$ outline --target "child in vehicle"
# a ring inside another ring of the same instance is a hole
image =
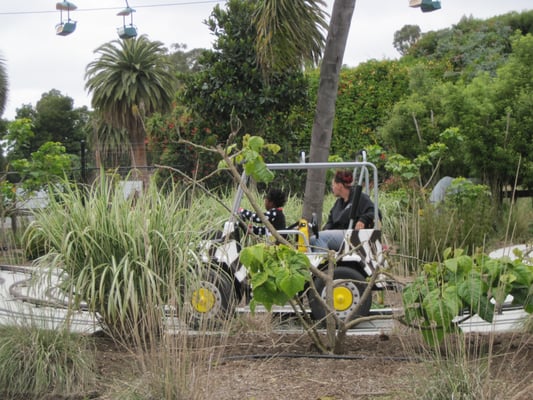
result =
[[[267,219],[273,226],[277,230],[282,230],[286,228],[285,216],[283,212],[283,207],[287,200],[286,194],[281,190],[273,188],[267,194],[265,198],[265,206],[266,210],[264,214]],[[245,209],[240,209],[239,212],[242,219],[244,220],[253,222],[255,224],[248,227],[249,231],[257,235],[264,235],[269,233],[267,229],[264,225],[254,225],[263,223],[257,214]]]

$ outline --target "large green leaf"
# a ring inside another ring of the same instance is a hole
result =
[[[482,266],[482,272],[488,274],[489,278],[489,285],[492,286],[493,282],[497,282],[499,278],[500,274],[504,272],[506,264],[500,260],[494,259],[486,259]]]
[[[443,256],[445,260],[451,258],[454,252],[452,248],[450,247],[449,247],[445,249],[443,253]]]
[[[272,292],[262,287],[256,287],[258,288],[254,288],[254,296],[253,298],[254,304],[257,303],[264,305],[267,310],[270,311],[273,304],[273,299]]]
[[[447,269],[448,270],[454,274],[457,274],[459,265],[458,264],[458,259],[454,259],[449,259],[444,261],[444,264]]]
[[[517,279],[517,278],[516,274],[512,273],[505,273],[500,275],[500,282],[506,285],[512,285]]]
[[[264,139],[259,136],[250,136],[245,144],[252,150],[258,153],[260,153],[263,148],[264,144]]]
[[[245,163],[245,172],[259,182],[268,183],[272,181],[274,177],[274,173],[268,169],[266,165],[261,157],[258,157]]]
[[[264,284],[269,280],[270,276],[267,272],[263,271],[259,272],[252,275],[251,282],[254,288],[254,292],[255,294],[255,290]]]
[[[291,298],[304,289],[307,280],[304,276],[297,274],[288,274],[279,281],[279,286],[284,293],[290,298]]]
[[[403,303],[407,305],[420,302],[423,297],[425,297],[430,290],[429,289],[428,284],[424,277],[418,277],[415,281],[407,285],[402,292]]]
[[[488,284],[484,281],[479,273],[472,271],[468,276],[466,280],[462,282],[458,285],[458,294],[468,307],[469,311],[473,314],[477,313],[481,318],[488,322],[492,322],[494,313],[494,304],[491,303],[488,298]]]
[[[254,308],[256,303],[261,303],[269,310],[273,304],[284,305],[293,297],[304,289],[306,282],[310,279],[309,264],[309,260],[305,255],[286,245],[270,245],[264,243],[245,248],[241,254],[241,262],[248,267],[251,277],[251,285],[253,288]]]
[[[310,276],[309,270],[310,264],[309,258],[303,253],[299,252],[293,248],[286,246],[278,246],[282,253],[278,256],[285,262],[285,266],[294,272],[306,276]]]
[[[423,268],[423,272],[428,276],[436,276],[439,268],[439,263],[435,262],[431,263],[428,263],[424,264]]]
[[[260,244],[258,245],[250,246],[243,249],[240,254],[240,259],[241,263],[247,267],[251,271],[258,271],[264,263],[265,252],[264,245]]]
[[[468,256],[464,255],[461,255],[461,256],[457,258],[458,270],[458,272],[460,276],[464,276],[469,273],[472,269],[474,264],[472,258]]]
[[[515,284],[519,284],[523,285],[527,287],[531,286],[533,283],[533,266],[523,264],[515,266],[512,272],[516,276]]]
[[[479,304],[482,297],[487,297],[487,293],[488,287],[487,283],[482,280],[480,274],[476,272],[471,272],[464,281],[458,284],[457,288],[457,292],[460,298],[471,308],[477,308],[478,303]]]
[[[256,302],[264,305],[267,310],[271,310],[272,305],[276,304],[279,305],[285,305],[288,301],[291,298],[283,292],[275,288],[275,287],[270,280],[263,285],[259,287],[254,287],[253,296]]]
[[[448,330],[451,327],[452,321],[459,313],[461,303],[455,286],[447,286],[443,292],[441,288],[433,289],[424,299],[422,304],[429,317],[430,321],[434,321],[438,326]]]

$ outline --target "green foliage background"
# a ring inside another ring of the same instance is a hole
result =
[[[475,177],[489,186],[495,199],[499,199],[502,187],[516,183],[528,189],[533,185],[531,158],[532,135],[531,94],[532,79],[530,61],[532,57],[531,32],[533,12],[509,14],[485,20],[464,18],[452,27],[422,34],[399,60],[370,60],[355,67],[344,67],[341,73],[330,154],[351,160],[360,149],[368,149],[370,160],[379,165],[383,180],[399,178],[424,187],[434,185],[441,176]],[[207,24],[217,38],[213,51],[204,52],[199,59],[200,70],[182,75],[182,90],[174,113],[150,124],[150,140],[162,156],[155,161],[174,166],[201,177],[207,175],[213,160],[185,144],[177,144],[178,137],[206,146],[224,142],[235,127],[240,127],[239,134],[261,135],[267,141],[280,144],[281,151],[266,162],[297,161],[302,151],[308,153],[319,79],[319,69],[307,68],[303,76],[290,70],[264,81],[254,62],[253,27],[247,22],[254,6],[233,0],[226,10],[216,7]],[[291,189],[302,191],[301,181],[291,178],[284,180]]]

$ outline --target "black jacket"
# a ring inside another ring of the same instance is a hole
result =
[[[350,218],[350,213],[354,194],[354,190],[352,187],[348,201],[346,203],[342,198],[338,198],[330,211],[328,219],[322,230],[339,229],[348,229]],[[365,193],[361,193],[361,195],[358,206],[354,223],[354,227],[357,221],[361,221],[365,224],[365,228],[372,228],[374,224],[374,205],[369,196]]]

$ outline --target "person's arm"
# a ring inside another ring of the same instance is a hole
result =
[[[257,214],[245,209],[241,209],[240,213],[243,219],[249,220],[255,223],[263,223]],[[264,214],[267,220],[274,225],[274,221],[275,222],[279,212],[275,209],[270,209],[272,210],[265,211]],[[250,227],[252,232],[257,235],[266,235],[267,231],[266,227],[262,226],[254,226]]]
[[[262,226],[253,225],[251,228],[252,233],[256,235],[264,235],[268,232],[267,231],[266,227]]]
[[[264,214],[266,218],[270,223],[274,225],[274,221],[275,222],[278,215],[278,211],[276,209],[272,209],[264,212]],[[252,231],[254,234],[259,235],[263,235],[267,234],[268,230],[265,226],[253,226]],[[256,214],[257,220],[253,221],[261,224],[262,222]]]
[[[372,228],[374,223],[374,213],[375,208],[373,203],[367,194],[362,194],[359,203],[356,215],[357,215],[356,228],[357,229]],[[361,226],[358,222],[362,223],[365,226]]]
[[[242,219],[246,221],[258,222],[260,223],[261,221],[256,213],[253,213],[252,211],[245,209],[239,209],[239,214]],[[264,227],[259,227],[249,224],[248,227],[248,232],[251,232],[258,235],[260,234],[264,234],[265,231]]]
[[[242,219],[247,220],[251,220],[249,221],[260,223],[261,221],[258,215],[249,210],[245,209],[241,209],[239,212]]]

